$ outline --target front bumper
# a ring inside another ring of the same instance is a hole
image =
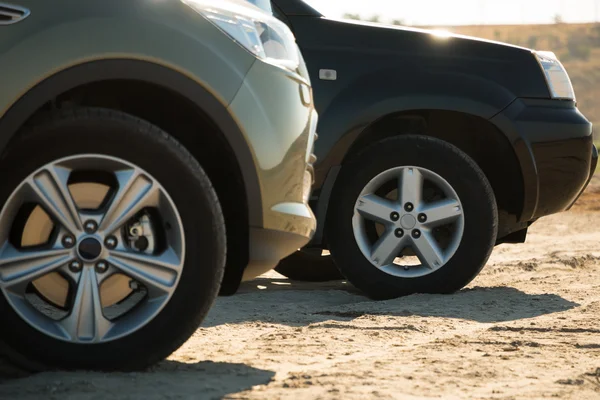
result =
[[[555,142],[537,143],[532,146],[538,170],[539,180],[539,199],[534,218],[537,218],[567,210],[571,208],[586,188],[590,181],[596,168],[598,157],[597,150],[593,143],[592,136],[585,138],[567,139]]]
[[[280,261],[308,243],[315,231],[316,220],[308,202],[313,181],[314,146],[318,116],[314,108],[309,80],[275,66],[257,61],[250,70],[242,86],[230,106],[231,114],[236,117],[253,154],[261,192],[262,224],[250,227],[250,261],[244,273],[243,280],[251,279],[275,267]]]
[[[519,99],[493,120],[513,138],[513,145],[520,161],[523,174],[525,198],[521,221],[528,221],[552,214],[568,210],[575,202],[588,185],[597,165],[598,153],[593,143],[592,124],[582,115],[573,102],[566,102],[551,100],[533,100]]]

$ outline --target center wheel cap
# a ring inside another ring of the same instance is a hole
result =
[[[87,261],[92,261],[98,258],[102,251],[102,246],[99,240],[90,237],[85,239],[81,241],[78,247],[78,252],[81,258]]]
[[[401,220],[401,224],[403,228],[408,230],[413,229],[416,225],[417,221],[415,217],[409,214],[407,214],[403,216]]]

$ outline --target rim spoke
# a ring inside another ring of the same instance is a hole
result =
[[[148,290],[150,297],[154,297],[166,294],[172,292],[176,286],[177,278],[182,268],[182,262],[173,249],[170,248],[158,256],[147,255],[140,253],[113,251],[107,260],[112,265],[128,276],[133,278],[145,285]]]
[[[66,229],[73,234],[82,230],[82,225],[79,213],[68,186],[68,179],[70,174],[70,170],[62,167],[54,166],[48,166],[27,182],[36,199],[49,215]]]
[[[445,260],[441,250],[434,239],[429,232],[422,232],[422,236],[418,239],[413,239],[413,249],[417,255],[423,266],[433,270],[438,268],[444,264]]]
[[[448,199],[428,205],[421,210],[421,212],[427,214],[427,222],[423,224],[428,227],[434,227],[450,223],[459,218],[462,214],[462,209],[458,201],[453,199]]]
[[[39,278],[59,268],[69,262],[72,258],[69,250],[63,249],[42,250],[22,251],[18,250],[8,243],[6,243],[0,252],[0,288],[8,288],[17,285],[26,284]]]
[[[397,207],[393,202],[373,194],[369,194],[359,198],[357,202],[356,209],[363,217],[373,221],[385,223],[390,221],[390,213],[398,211]]]
[[[449,182],[435,172],[422,167],[412,166],[402,166],[387,169],[371,179],[363,188],[363,193],[369,194],[358,198],[352,218],[352,227],[355,240],[363,256],[382,271],[392,276],[413,278],[427,275],[439,269],[454,256],[460,245],[464,231],[465,214],[458,196]],[[453,224],[448,243],[442,246],[434,236],[434,228]],[[374,221],[384,225],[386,231],[374,243],[366,221]],[[418,264],[406,259],[396,265],[395,261],[408,246],[419,260]],[[390,200],[373,194],[393,189],[398,192],[397,200]],[[432,195],[444,194],[445,197],[428,200],[431,188]]]
[[[412,203],[415,208],[420,204],[422,196],[423,177],[420,171],[416,168],[410,168],[408,167],[403,169],[399,184],[399,197],[401,204]]]
[[[84,268],[79,279],[77,290],[70,315],[58,323],[69,336],[72,341],[85,342],[100,342],[114,324],[104,317],[98,283],[95,272],[89,268]]]
[[[384,266],[392,263],[400,252],[406,245],[406,236],[402,238],[397,238],[392,230],[388,230],[380,237],[371,250],[371,259],[377,266]]]
[[[159,189],[152,181],[138,171],[132,169],[117,172],[116,176],[119,183],[119,189],[113,198],[107,211],[100,224],[99,230],[103,230],[107,233],[111,233],[118,229],[128,220],[141,210],[146,207],[158,204]]]

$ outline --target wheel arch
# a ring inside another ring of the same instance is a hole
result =
[[[430,107],[397,109],[390,112],[380,114],[369,123],[362,126],[358,132],[349,134],[352,140],[340,141],[339,147],[332,152],[335,159],[326,160],[328,173],[322,182],[316,209],[318,218],[326,218],[329,199],[335,188],[335,182],[340,169],[364,148],[375,142],[389,137],[410,134],[417,134],[434,137],[448,142],[456,146],[469,155],[482,169],[494,189],[500,213],[499,239],[527,227],[526,223],[519,221],[524,207],[526,188],[522,168],[522,157],[515,148],[513,138],[501,130],[488,119],[489,116],[470,107],[468,102],[448,102],[444,108],[437,98],[435,102],[427,103]],[[319,224],[314,243],[326,243],[324,224]]]
[[[319,147],[317,149],[318,164],[325,169],[341,165],[353,144],[368,131],[370,126],[392,115],[422,110],[443,110],[472,115],[488,120],[498,114],[516,99],[516,95],[498,82],[478,76],[461,73],[450,68],[445,70],[417,69],[411,66],[404,74],[398,75],[397,69],[389,67],[354,79],[349,78],[344,87],[332,98],[322,97],[318,89],[323,83],[315,83],[315,101],[320,111],[319,130],[322,134]],[[317,188],[322,184],[317,179]]]
[[[261,226],[263,219],[261,193],[252,153],[242,132],[222,101],[214,94],[197,82],[180,72],[156,63],[146,61],[127,59],[111,59],[82,63],[57,72],[35,85],[13,103],[0,120],[0,152],[4,151],[14,136],[44,107],[66,93],[95,84],[99,86],[107,82],[134,82],[151,85],[179,96],[186,101],[204,117],[208,118],[221,135],[234,156],[236,164],[235,169],[242,177],[246,210],[243,214],[247,220],[246,227],[232,243],[240,254],[235,263],[229,262],[223,283],[224,287],[230,287],[229,292],[236,291],[248,259],[248,225]],[[187,148],[196,157],[200,149]],[[230,195],[226,189],[220,195]]]

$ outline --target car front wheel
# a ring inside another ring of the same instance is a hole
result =
[[[218,292],[225,261],[225,228],[218,200],[209,180],[195,159],[169,135],[148,123],[123,113],[101,109],[85,108],[60,112],[24,131],[11,143],[0,161],[0,202],[3,206],[0,215],[0,350],[20,366],[30,370],[58,369],[127,370],[144,368],[168,356],[191,336],[207,313]]]
[[[451,293],[464,287],[476,276],[487,261],[495,243],[497,231],[497,209],[493,191],[485,175],[473,160],[455,146],[434,138],[409,135],[384,140],[369,146],[343,167],[331,200],[326,228],[331,253],[344,276],[357,287],[374,299],[387,299],[415,293]]]

